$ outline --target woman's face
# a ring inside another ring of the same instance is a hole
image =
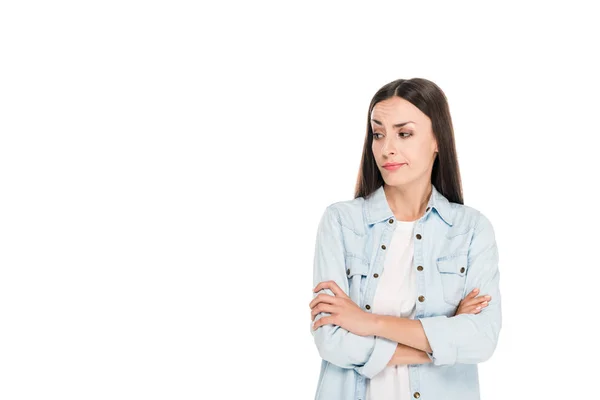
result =
[[[371,125],[373,133],[372,151],[378,167],[386,184],[392,186],[402,185],[412,181],[421,179],[430,181],[431,173],[437,150],[437,145],[432,129],[430,118],[408,101],[398,96],[381,101],[374,106],[371,116]],[[402,163],[401,167],[389,168],[383,167],[387,163]]]

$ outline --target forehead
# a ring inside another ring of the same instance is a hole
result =
[[[413,121],[417,124],[425,122],[428,117],[410,102],[395,95],[394,97],[378,102],[374,107],[371,113],[371,118],[379,121],[385,124],[393,124],[406,121]]]

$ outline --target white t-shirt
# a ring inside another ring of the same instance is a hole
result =
[[[371,306],[373,313],[378,314],[409,318],[413,319],[415,314],[416,280],[413,264],[413,232],[416,221],[403,221],[395,220],[396,225],[384,263],[384,268]],[[408,369],[408,365],[396,365],[387,367],[371,379],[367,379],[367,385],[366,400],[411,400]]]

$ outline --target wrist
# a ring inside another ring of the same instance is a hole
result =
[[[369,332],[370,330],[370,335],[379,336],[380,328],[382,322],[381,321],[381,316],[377,314],[370,314],[371,318],[370,321],[370,325]]]
[[[399,364],[397,357],[398,357],[399,352],[400,348],[400,344],[397,344],[394,352],[391,358],[387,365],[387,366],[391,366]]]

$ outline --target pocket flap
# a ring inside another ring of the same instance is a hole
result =
[[[448,273],[457,274],[461,276],[465,275],[467,271],[467,254],[459,254],[457,255],[446,256],[438,258],[436,262],[439,273]]]
[[[346,256],[346,273],[348,277],[356,275],[364,275],[364,276],[368,275],[369,269],[369,265],[366,261],[361,258],[350,256]]]

